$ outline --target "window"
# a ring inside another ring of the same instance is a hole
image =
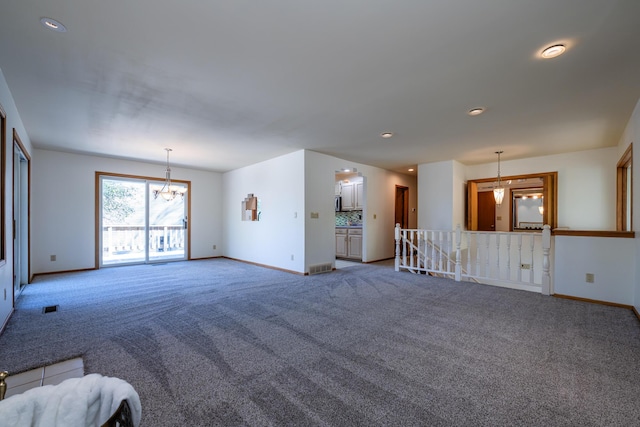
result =
[[[620,159],[617,165],[617,191],[616,214],[617,222],[616,226],[617,231],[632,231],[632,160],[633,156],[632,151],[632,145],[631,143]]]

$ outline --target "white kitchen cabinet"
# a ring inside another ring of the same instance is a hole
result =
[[[336,257],[342,257],[344,258],[348,256],[348,234],[347,229],[336,229],[335,233],[336,243]]]
[[[355,201],[354,199],[355,210],[363,210],[364,201],[363,188],[363,182],[357,182],[353,185],[355,186],[354,197]]]
[[[353,183],[343,183],[342,186],[342,210],[355,210],[355,200],[354,187]]]
[[[362,259],[362,229],[349,229],[348,234],[347,257],[349,258]]]
[[[336,244],[336,257],[341,258],[348,258],[362,260],[362,228],[336,228],[335,232]]]
[[[337,181],[335,184],[335,196],[341,196],[342,194],[342,185],[343,185],[342,181]]]

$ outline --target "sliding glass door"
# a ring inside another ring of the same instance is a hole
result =
[[[100,175],[99,180],[100,196],[99,221],[100,255],[99,266],[105,266],[187,259],[187,201],[189,196],[186,185],[173,182],[172,187],[185,190],[176,192],[177,196],[169,201],[160,196],[154,196],[153,190],[163,186],[164,182],[107,175]],[[179,193],[186,193],[183,198]]]

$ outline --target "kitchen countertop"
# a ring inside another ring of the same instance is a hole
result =
[[[336,226],[335,228],[345,229],[358,228],[362,228],[362,225],[352,225],[350,226]]]

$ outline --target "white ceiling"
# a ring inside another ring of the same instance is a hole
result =
[[[171,164],[220,171],[226,171],[304,148],[400,172],[415,164],[454,159],[466,164],[495,161],[495,150],[504,150],[503,160],[616,145],[640,95],[640,0],[263,0],[184,0],[179,2],[164,0],[9,0],[0,5],[0,64],[34,147],[165,162],[165,147],[172,147]],[[548,60],[538,58],[541,48],[559,41],[569,46],[564,56]],[[67,27],[67,33],[52,32],[39,23],[42,16],[57,19]],[[469,117],[465,111],[478,106],[487,107],[484,115]],[[396,134],[389,140],[378,135],[387,130]]]

